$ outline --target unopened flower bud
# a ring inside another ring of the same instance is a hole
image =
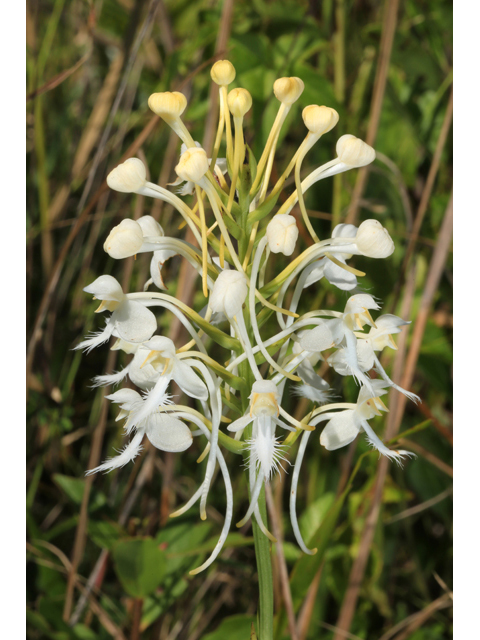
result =
[[[167,92],[155,93],[149,96],[148,103],[149,108],[157,115],[165,119],[175,119],[181,116],[187,105],[187,100],[184,94],[177,92]]]
[[[243,117],[250,109],[252,105],[252,98],[250,93],[246,89],[240,88],[236,88],[231,91],[228,95],[227,101],[228,105],[230,111],[234,117]]]
[[[331,130],[338,122],[339,116],[336,110],[325,106],[309,105],[303,109],[302,115],[305,125],[310,132],[314,134],[321,135]]]
[[[113,259],[122,259],[136,254],[140,249],[143,243],[143,236],[142,229],[138,222],[131,219],[124,219],[121,223],[112,229],[104,244],[104,249]]]
[[[236,73],[235,69],[233,65],[230,61],[226,60],[219,60],[212,66],[211,73],[211,78],[217,85],[222,86],[229,85],[235,79]]]
[[[151,216],[146,215],[141,217],[137,221],[138,225],[140,226],[144,237],[148,237],[163,236],[164,234],[163,230],[159,223]]]
[[[123,163],[119,165],[108,174],[106,181],[109,187],[116,191],[127,193],[132,193],[136,192],[144,186],[146,181],[146,169],[142,161],[137,158],[129,158]]]
[[[373,258],[385,258],[391,255],[394,250],[394,243],[387,230],[383,227],[381,223],[376,220],[371,219],[363,222],[359,227],[355,238],[355,242],[360,252],[364,255]]]
[[[201,148],[196,147],[188,149],[181,155],[180,160],[175,169],[178,176],[182,179],[188,182],[193,182],[197,184],[207,172],[209,168],[209,163],[206,152]]]
[[[278,100],[287,106],[291,106],[300,96],[304,89],[304,83],[299,77],[284,77],[276,80],[273,86],[274,93]]]
[[[241,312],[242,306],[246,298],[248,292],[247,283],[245,275],[235,270],[223,270],[220,274],[215,282],[209,301],[209,305],[213,312],[217,313],[219,312],[223,313],[230,318]]]
[[[272,253],[282,253],[288,257],[293,253],[299,232],[294,217],[287,214],[280,214],[274,216],[268,225],[266,231],[267,238],[269,247]]]
[[[361,167],[370,164],[376,158],[375,150],[363,141],[350,134],[346,134],[339,138],[337,142],[336,149],[338,157],[343,163],[352,167]]]

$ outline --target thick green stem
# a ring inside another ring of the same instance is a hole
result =
[[[259,602],[257,614],[257,634],[258,640],[273,640],[273,608],[274,604],[272,566],[271,560],[270,543],[268,539],[261,531],[255,520],[252,517],[252,522],[259,586]],[[265,495],[265,487],[263,487],[258,500],[258,505],[263,522],[267,524],[267,519]]]

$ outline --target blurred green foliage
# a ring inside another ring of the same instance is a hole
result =
[[[122,525],[118,522],[145,458],[127,468],[96,478],[89,493],[87,536],[77,573],[84,587],[101,553],[110,553],[97,576],[89,602],[73,626],[63,620],[67,575],[86,484],[84,477],[97,424],[102,421],[103,390],[91,390],[91,377],[104,372],[108,349],[97,349],[87,357],[70,350],[81,335],[98,327],[92,304],[80,290],[103,272],[121,278],[123,266],[110,260],[101,248],[109,229],[123,217],[151,213],[153,204],[115,193],[101,198],[67,254],[37,345],[30,382],[28,412],[28,595],[28,638],[62,640],[111,638],[115,627],[130,635],[135,599],[142,599],[140,637],[191,640],[248,639],[258,597],[251,533],[231,532],[222,554],[206,575],[187,575],[215,545],[225,506],[224,490],[211,491],[209,523],[201,523],[195,512],[165,523],[165,511],[189,497],[202,478],[202,465],[195,465],[201,450],[188,451],[172,460],[158,454],[153,468]],[[75,64],[89,50],[89,58],[63,82],[27,102],[27,216],[28,322],[31,331],[51,269],[70,230],[109,109],[94,127],[90,118],[116,58],[129,53],[150,4],[141,0],[70,1],[27,2],[27,81],[29,94]],[[238,70],[235,85],[249,89],[255,101],[247,122],[247,141],[258,159],[278,106],[271,88],[276,77],[295,74],[305,81],[305,92],[283,127],[274,171],[280,174],[305,134],[300,110],[309,103],[332,105],[341,115],[337,130],[311,150],[304,163],[304,173],[333,157],[336,138],[343,133],[366,134],[381,38],[384,2],[352,0],[343,2],[236,0],[226,54]],[[451,262],[449,258],[425,331],[413,388],[424,400],[422,407],[408,406],[400,431],[404,431],[431,417],[429,426],[410,437],[425,452],[401,469],[391,466],[351,632],[360,638],[379,638],[397,624],[444,594],[436,575],[451,587],[451,497],[397,520],[396,516],[449,490],[452,477],[430,458],[451,465],[451,369]],[[389,230],[396,243],[396,253],[379,267],[360,257],[354,266],[367,272],[362,286],[383,300],[384,309],[393,312],[393,291],[401,268],[406,245],[443,122],[451,86],[451,3],[441,0],[407,0],[401,3],[375,147],[379,154],[363,196],[361,217],[377,217]],[[304,556],[295,545],[288,518],[284,516],[285,554],[291,575],[292,595],[297,612],[322,559],[323,567],[307,638],[334,638],[334,633],[321,625],[336,623],[371,501],[378,460],[360,437],[353,458],[359,469],[341,498],[337,492],[348,453],[323,451],[313,436],[302,469],[298,508],[303,536],[320,548],[317,559]],[[202,141],[210,87],[209,66],[214,54],[223,3],[200,0],[166,1],[140,47],[89,197],[151,118],[146,102],[150,93],[180,87],[190,97],[185,119],[194,139]],[[412,315],[415,320],[434,246],[451,190],[451,143],[449,134],[414,258],[417,267]],[[322,216],[311,219],[320,237],[330,235],[332,207],[345,217],[357,172],[342,175],[340,192],[335,194],[332,181],[319,182],[306,196],[307,207]],[[162,122],[141,146],[154,181],[160,175],[169,145],[170,133]],[[451,637],[451,610],[439,609],[407,637],[417,640],[442,640]],[[346,296],[323,281],[307,303],[342,309]],[[247,504],[245,471],[229,453],[237,516]],[[102,460],[122,445],[122,436],[112,413],[107,414]],[[344,69],[335,60],[339,11],[343,11],[345,54]],[[143,255],[135,263],[128,287],[133,290],[142,288],[147,265]],[[170,293],[176,293],[181,261],[176,257],[165,267]],[[330,373],[329,383],[350,402],[358,391],[350,380],[342,390],[341,380]],[[178,222],[166,207],[160,217],[167,235],[179,235]],[[86,130],[92,139],[78,172],[71,172]],[[277,618],[278,638],[289,637],[281,603]],[[275,486],[286,510],[288,493]],[[170,317],[159,317],[159,326],[168,329]],[[292,414],[298,400],[288,393]],[[382,435],[382,420],[373,425]]]

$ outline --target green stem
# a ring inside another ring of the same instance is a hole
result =
[[[257,616],[257,632],[258,640],[273,640],[273,607],[274,603],[273,590],[273,582],[272,567],[270,549],[270,542],[266,536],[262,533],[255,520],[252,517],[252,522],[259,586],[259,602]],[[258,501],[259,510],[264,523],[267,523],[266,505],[265,496],[265,489],[263,486]]]

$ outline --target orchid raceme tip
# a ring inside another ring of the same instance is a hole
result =
[[[278,142],[292,104],[304,100],[304,82],[298,77],[278,78],[272,87],[278,109],[261,155],[255,160],[243,132],[252,106],[252,95],[243,87],[228,88],[236,79],[235,67],[226,59],[215,62],[210,73],[219,99],[218,127],[212,149],[203,149],[192,137],[182,118],[188,106],[186,97],[180,92],[154,93],[147,104],[178,136],[177,181],[163,187],[147,180],[148,170],[139,158],[131,158],[111,170],[106,180],[110,188],[121,193],[133,193],[168,203],[192,232],[192,242],[165,234],[166,227],[150,215],[117,221],[104,240],[103,250],[116,261],[146,253],[150,255],[150,276],[141,291],[126,291],[112,275],[102,275],[83,289],[101,302],[96,311],[105,314],[106,325],[74,347],[88,352],[113,338],[110,349],[120,351],[125,365],[116,372],[94,377],[94,387],[121,385],[105,397],[120,407],[116,420],[123,424],[127,440],[124,449],[87,473],[116,470],[133,461],[145,445],[180,454],[203,440],[198,456],[202,475],[195,492],[172,516],[179,516],[198,503],[200,517],[205,520],[211,484],[223,480],[226,498],[225,521],[217,544],[208,559],[192,573],[206,570],[222,550],[236,509],[246,506],[236,526],[243,526],[251,518],[264,536],[274,540],[261,514],[263,492],[281,468],[291,473],[290,514],[293,533],[303,553],[314,554],[303,539],[296,513],[296,497],[304,455],[317,439],[310,437],[316,429],[320,434],[320,445],[330,452],[346,446],[363,431],[369,444],[382,454],[399,462],[410,454],[386,447],[369,422],[387,411],[385,397],[392,388],[418,403],[419,397],[392,381],[380,362],[383,350],[396,348],[394,337],[409,323],[394,315],[380,312],[381,301],[361,288],[363,275],[354,260],[386,259],[395,251],[388,224],[370,218],[358,224],[338,224],[328,238],[320,239],[316,221],[312,222],[304,201],[308,191],[316,182],[375,161],[375,149],[351,134],[342,135],[336,144],[337,156],[300,179],[301,165],[314,144],[334,145],[338,113],[330,107],[302,103],[306,137],[275,184],[271,183]],[[170,293],[176,289],[165,263],[170,260],[189,262],[198,280],[195,309]],[[311,285],[327,282],[344,293],[341,309],[312,309]],[[242,457],[247,468],[244,501],[233,495],[229,466],[239,459],[224,458],[224,448]],[[341,391],[341,376],[352,377],[358,388],[355,403],[334,402]],[[173,341],[166,329],[168,317],[177,319],[189,335],[188,342]],[[304,417],[287,412],[289,396],[300,396],[307,409]],[[293,191],[280,199],[278,195],[292,173]],[[311,239],[307,250],[300,250],[300,237]],[[296,460],[292,456],[291,443],[300,441]]]

